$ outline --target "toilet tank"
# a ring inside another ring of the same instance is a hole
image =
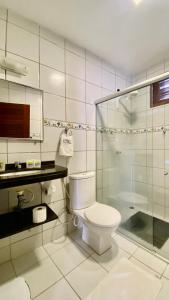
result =
[[[70,175],[69,177],[69,181],[70,201],[70,209],[73,210],[86,208],[92,205],[96,201],[95,190],[95,173],[93,172],[85,172],[87,173],[82,173]]]

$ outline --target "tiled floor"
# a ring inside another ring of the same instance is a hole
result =
[[[24,277],[30,289],[32,299],[41,300],[52,300],[56,299],[65,300],[71,300],[84,299],[96,286],[112,268],[117,261],[123,257],[127,258],[135,264],[144,269],[154,276],[159,277],[163,285],[156,300],[169,300],[169,265],[158,257],[139,247],[118,234],[115,234],[112,239],[112,248],[100,256],[98,255],[83,242],[79,232],[74,232],[68,237],[62,237],[62,238],[37,249],[10,262],[0,265],[0,285],[18,276]]]

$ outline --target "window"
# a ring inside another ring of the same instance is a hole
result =
[[[169,78],[166,79],[162,81],[151,84],[150,89],[150,106],[152,107],[161,105],[169,103]]]

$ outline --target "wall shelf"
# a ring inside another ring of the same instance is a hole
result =
[[[59,217],[50,209],[48,205],[44,204],[40,204],[47,207],[47,220],[44,222],[36,224],[32,222],[32,210],[35,206],[36,207],[40,205],[33,206],[28,208],[22,209],[19,211],[15,211],[0,215],[0,239],[7,237],[12,235],[38,226],[55,220]]]
[[[25,185],[30,184],[57,179],[66,177],[68,172],[67,168],[55,165],[54,161],[50,161],[48,162],[42,162],[42,167],[39,169],[32,169],[34,172],[34,170],[38,171],[34,174],[29,174],[29,172],[26,174],[22,175],[22,171],[30,171],[31,169],[26,169],[26,164],[24,163],[23,162],[22,167],[20,170],[16,170],[14,164],[12,164],[6,165],[6,171],[2,173],[0,173],[0,189],[8,188]],[[10,176],[10,172],[12,173],[14,170],[16,174],[18,175]],[[3,174],[8,174],[7,176],[3,177],[5,175]]]

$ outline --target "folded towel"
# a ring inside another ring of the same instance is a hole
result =
[[[67,131],[62,133],[60,138],[59,151],[59,155],[63,156],[72,157],[73,155],[73,137],[71,131],[67,130]]]
[[[19,277],[6,283],[0,286],[0,300],[31,300],[30,295],[29,289],[24,279],[25,278]]]

